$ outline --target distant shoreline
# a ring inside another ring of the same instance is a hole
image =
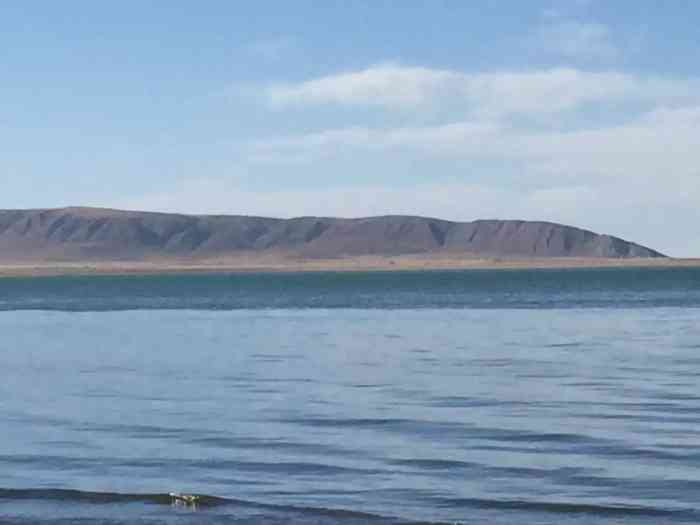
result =
[[[224,260],[128,261],[22,262],[0,263],[0,277],[80,276],[89,275],[143,275],[212,273],[352,272],[375,271],[491,270],[542,269],[631,268],[655,268],[700,267],[700,259],[648,258],[611,259],[603,258],[575,258],[571,257],[531,259],[438,257],[414,255],[394,256],[357,256],[333,259],[238,258],[228,258]]]

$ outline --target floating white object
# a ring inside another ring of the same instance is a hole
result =
[[[172,499],[173,505],[179,505],[191,507],[197,507],[200,500],[200,496],[188,494],[176,493],[171,492],[169,495]]]

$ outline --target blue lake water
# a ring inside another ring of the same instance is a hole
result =
[[[700,513],[700,269],[627,269],[621,270],[414,272],[338,274],[211,275],[0,279],[0,523],[170,523],[357,524],[364,523],[625,524],[698,523]],[[197,508],[173,504],[169,491],[203,495]]]

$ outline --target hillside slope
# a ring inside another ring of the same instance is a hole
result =
[[[282,219],[242,216],[207,215],[203,216],[87,208],[65,208],[33,210],[0,210],[0,260],[80,260],[84,259],[133,260],[157,257],[200,258],[230,256],[246,253],[282,253],[310,257],[337,257],[359,255],[394,255],[420,253],[449,253],[470,256],[525,257],[606,257],[619,258],[664,256],[654,250],[614,237],[556,223],[509,220],[481,220],[470,222],[456,222],[413,216],[387,216],[353,219],[310,217]]]

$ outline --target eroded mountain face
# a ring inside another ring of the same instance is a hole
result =
[[[354,219],[311,217],[280,219],[258,217],[213,215],[200,216],[87,208],[66,208],[46,210],[0,210],[0,260],[46,259],[76,260],[88,258],[119,260],[155,257],[213,257],[251,253],[291,253],[309,257],[337,257],[357,255],[393,255],[427,253],[463,254],[467,256],[533,257],[610,257],[614,258],[665,257],[659,252],[618,238],[564,225],[545,222],[509,220],[481,220],[469,222],[456,222],[413,216],[385,216]]]

